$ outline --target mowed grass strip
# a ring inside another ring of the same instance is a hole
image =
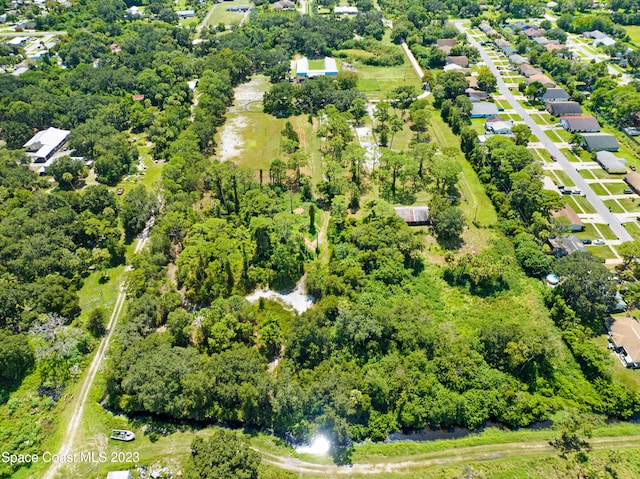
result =
[[[471,165],[466,159],[460,150],[460,152],[457,158],[462,168],[459,182],[460,188],[466,200],[461,206],[468,220],[475,220],[479,225],[487,227],[495,225],[497,221],[497,214],[481,183]],[[454,146],[459,149],[460,139],[459,139],[444,122],[437,111],[433,111],[430,126],[432,137],[440,146]]]

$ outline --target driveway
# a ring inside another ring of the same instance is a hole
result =
[[[484,49],[460,22],[455,22],[458,29],[466,35],[471,45],[479,51],[482,59],[497,79],[497,87],[514,110],[522,117],[524,122],[530,127],[532,132],[548,152],[556,157],[558,163],[575,184],[583,193],[595,209],[598,214],[611,229],[621,242],[634,240],[616,216],[610,212],[601,199],[596,195],[582,176],[577,172],[575,167],[561,152],[555,143],[550,140],[539,125],[533,121],[526,109],[520,105],[505,83],[500,72]]]

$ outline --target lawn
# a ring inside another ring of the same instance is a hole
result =
[[[611,194],[606,188],[607,188],[608,184],[595,183],[591,183],[590,186],[591,188],[594,192],[595,193],[600,196],[607,196]],[[589,170],[585,170],[583,171],[587,171]]]
[[[196,17],[190,17],[188,18],[180,19],[179,22],[180,26],[187,28],[189,27],[193,27],[197,26],[200,22],[200,20]]]
[[[112,311],[118,294],[121,277],[125,267],[123,265],[105,270],[107,281],[103,280],[103,271],[94,271],[84,280],[84,284],[78,293],[80,306],[82,311],[79,319],[82,321],[90,312],[100,306],[107,313]]]
[[[579,205],[584,213],[591,214],[596,213],[595,209],[593,207],[586,197],[579,195],[571,195],[572,199]]]
[[[300,136],[301,146],[305,151],[319,153],[319,140],[315,137],[314,128],[308,122],[306,114],[284,119],[277,119],[267,113],[250,111],[239,113],[228,113],[227,118],[227,123],[238,118],[242,127],[236,128],[234,133],[242,142],[241,153],[229,159],[242,167],[250,168],[257,172],[260,168],[265,171],[264,178],[268,177],[269,164],[276,158],[280,158],[286,161],[286,155],[280,148],[283,139],[281,132],[286,121],[290,121]],[[220,129],[216,136],[216,142],[220,145],[220,134],[225,129]],[[312,172],[312,176],[317,177],[320,173],[319,169]],[[315,170],[314,165],[308,167]]]
[[[572,135],[570,132],[562,128],[557,128],[559,129],[554,130],[557,135],[561,137],[564,142],[569,142],[570,139]]]
[[[598,168],[599,169],[595,169],[591,170],[595,176],[599,179],[619,180],[621,178],[620,175],[613,175],[606,172],[605,170]]]
[[[558,183],[562,184],[568,187],[572,187],[576,185],[575,184],[570,178],[567,174],[567,173],[562,170],[552,170],[553,172],[557,177],[560,181]]]
[[[599,238],[599,234],[597,233],[595,228],[593,224],[591,223],[585,223],[584,225],[584,229],[581,231],[576,233],[577,237],[582,240],[587,239],[591,239],[591,240]]]
[[[636,222],[638,221],[634,221],[630,222],[624,223],[625,226],[630,235],[635,239],[633,240],[640,240],[640,225]]]
[[[394,89],[400,86],[409,85],[421,90],[422,86],[414,70],[406,59],[402,65],[391,67],[384,67],[365,65],[356,58],[350,58],[348,61],[354,65],[359,76],[358,89],[365,93],[369,99],[375,99],[382,100],[387,99],[389,93]]]
[[[617,237],[613,232],[608,225],[602,224],[595,224],[594,226],[597,231],[599,232],[598,236],[602,237],[603,239],[610,240],[615,240],[618,238]]]
[[[323,70],[324,68],[324,59],[309,59],[309,69],[312,70]]]
[[[217,4],[214,11],[209,19],[208,26],[216,26],[220,24],[231,25],[238,25],[243,17],[243,13],[232,12],[226,11],[226,8],[230,6],[247,5],[251,3],[250,0],[234,0],[232,1],[227,1]]]
[[[482,118],[474,118],[472,119],[471,120],[471,125],[478,134],[484,134],[485,132],[485,125],[486,119]]]
[[[611,259],[616,257],[610,247],[605,245],[603,246],[595,246],[587,245],[586,248],[590,253],[597,257],[604,259]]]
[[[635,195],[629,195],[629,197],[622,199],[617,200],[623,207],[627,212],[640,212],[640,199]]]
[[[530,116],[534,121],[536,123],[541,125],[545,125],[549,124],[544,115],[544,114],[535,113],[531,113]]]
[[[560,136],[555,130],[548,130],[544,132],[549,138],[551,141],[556,142],[561,142],[565,141]]]
[[[460,152],[458,156],[462,169],[462,173],[460,176],[460,188],[466,200],[461,205],[466,217],[471,220],[475,219],[477,224],[485,227],[494,225],[497,221],[497,214],[482,185],[471,165]],[[444,122],[438,114],[433,114],[431,120],[430,131],[437,144],[458,147],[459,143],[459,139]]]
[[[596,179],[596,178],[591,171],[592,170],[586,169],[581,169],[580,168],[579,173],[583,178],[590,180]]]
[[[605,206],[607,206],[609,210],[610,211],[614,213],[624,213],[624,210],[616,200],[605,200],[604,202]]]
[[[611,183],[607,183],[607,187],[611,193],[611,194],[616,195],[620,195],[625,194],[623,191],[629,189],[629,186],[620,179],[620,182]],[[637,198],[637,195],[633,194],[629,194],[629,199]]]
[[[533,152],[543,161],[547,162],[551,162],[550,154],[547,150],[543,149],[532,149]]]

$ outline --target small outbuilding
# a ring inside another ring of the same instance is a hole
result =
[[[626,160],[618,157],[612,153],[608,151],[597,151],[596,154],[596,160],[608,174],[626,174],[627,172]]]
[[[354,15],[358,13],[358,9],[356,6],[344,5],[339,5],[334,7],[334,12],[335,14],[350,15]]]
[[[191,18],[195,17],[197,15],[196,14],[195,10],[180,10],[175,12],[178,17],[182,19]]]
[[[289,0],[280,0],[274,3],[273,2],[272,8],[275,10],[294,10],[295,8],[295,3]]]
[[[397,216],[403,219],[408,225],[413,226],[425,225],[430,224],[429,207],[427,206],[403,206],[399,207],[394,207]]]

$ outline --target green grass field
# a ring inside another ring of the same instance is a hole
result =
[[[403,65],[392,67],[379,67],[366,65],[356,60],[353,60],[359,76],[358,89],[367,95],[368,99],[386,99],[388,94],[394,89],[403,85],[410,85],[420,89],[421,84],[415,72],[406,59]]]
[[[220,24],[231,25],[239,25],[244,14],[242,13],[230,12],[225,9],[230,6],[247,5],[251,3],[250,0],[234,0],[232,1],[226,1],[222,3],[216,4],[215,8],[207,24],[209,26],[216,26]]]

